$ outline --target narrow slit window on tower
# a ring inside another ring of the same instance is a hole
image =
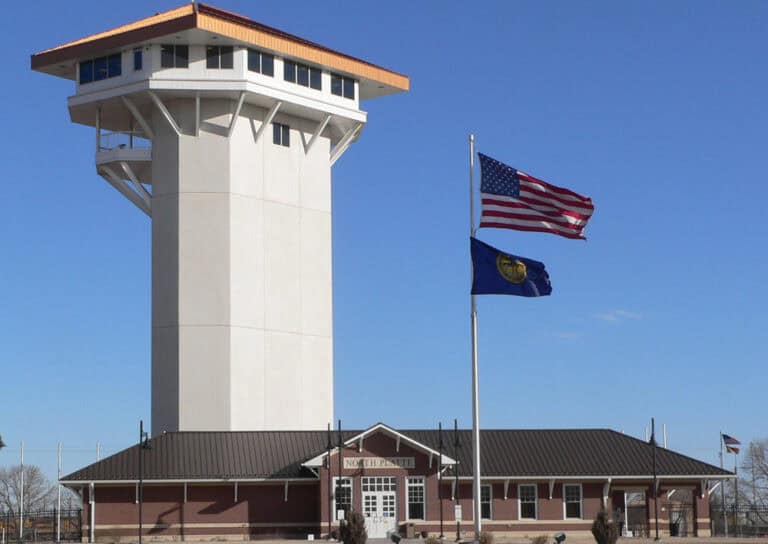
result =
[[[188,68],[189,50],[188,45],[169,44],[161,45],[161,68]]]
[[[355,80],[351,78],[336,74],[331,74],[331,92],[335,95],[355,100]]]
[[[248,70],[270,76],[274,76],[274,56],[254,49],[248,49]]]
[[[322,71],[318,68],[313,67],[287,60],[284,60],[284,80],[318,90],[322,90]]]
[[[206,67],[209,69],[233,69],[233,46],[209,46],[206,47]]]
[[[273,143],[280,146],[290,147],[290,129],[288,125],[277,123],[273,123]]]

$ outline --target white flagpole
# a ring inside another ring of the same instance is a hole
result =
[[[479,387],[478,364],[477,329],[477,315],[476,296],[471,294],[471,328],[472,362],[473,413],[473,512],[475,539],[476,544],[480,540],[481,526],[480,451],[479,416]],[[474,219],[474,134],[469,135],[469,148],[470,152],[469,163],[470,199],[470,235],[474,238],[476,230]]]

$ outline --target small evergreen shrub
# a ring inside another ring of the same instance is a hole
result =
[[[365,520],[362,514],[354,510],[347,511],[347,518],[342,524],[339,531],[341,540],[344,544],[365,544],[367,540],[367,532],[365,528]]]
[[[434,536],[430,536],[425,540],[425,544],[442,544],[440,540],[436,537]]]
[[[608,513],[605,509],[601,509],[598,513],[592,525],[591,531],[597,543],[598,544],[615,544],[618,538],[618,527],[613,521]]]
[[[479,544],[493,544],[493,534],[489,532],[485,531],[480,532]]]

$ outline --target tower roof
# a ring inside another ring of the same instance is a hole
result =
[[[157,41],[165,37],[183,35],[192,41],[203,43],[212,36],[221,37],[237,44],[256,47],[273,52],[282,56],[313,63],[360,79],[360,98],[365,99],[409,90],[409,78],[403,75],[299,37],[265,25],[240,15],[204,4],[189,4],[48,49],[31,55],[31,68],[35,70],[74,80],[76,75],[75,65],[78,61],[137,44]]]

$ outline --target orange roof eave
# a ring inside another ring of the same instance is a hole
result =
[[[180,7],[103,32],[57,46],[32,55],[31,64],[33,70],[46,71],[45,68],[56,64],[70,62],[100,54],[108,50],[119,48],[191,29],[200,29],[241,42],[277,52],[284,55],[324,66],[387,85],[401,91],[409,90],[408,77],[256,22],[241,16],[202,4],[187,4]]]

